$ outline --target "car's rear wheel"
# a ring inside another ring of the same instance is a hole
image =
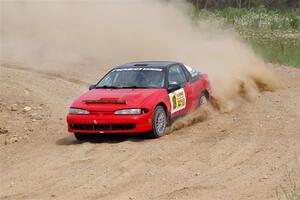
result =
[[[153,138],[157,138],[163,136],[165,134],[167,125],[167,117],[165,109],[161,106],[157,106],[155,109],[152,121],[152,131],[150,133],[150,137]]]
[[[75,138],[80,141],[84,140],[89,139],[90,134],[89,136],[89,134],[78,133],[74,133]]]
[[[207,104],[208,100],[208,94],[207,96],[206,92],[202,92],[200,97],[199,104],[200,106],[206,104]]]

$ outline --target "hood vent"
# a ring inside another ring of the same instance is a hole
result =
[[[120,100],[112,100],[106,99],[104,100],[83,100],[83,102],[85,102],[87,104],[126,104],[126,101]]]

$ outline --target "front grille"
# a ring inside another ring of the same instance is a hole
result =
[[[135,124],[71,124],[71,128],[75,130],[97,130],[101,131],[102,130],[131,130],[135,128]]]

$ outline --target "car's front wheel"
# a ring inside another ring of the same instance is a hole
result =
[[[80,141],[84,140],[89,139],[89,134],[78,133],[74,133],[75,138]]]
[[[154,111],[154,113],[152,121],[152,131],[150,133],[150,137],[155,138],[157,138],[163,136],[165,134],[167,125],[167,117],[165,109],[161,106],[157,106]]]

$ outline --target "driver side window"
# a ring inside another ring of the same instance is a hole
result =
[[[168,79],[168,83],[169,85],[174,84],[181,85],[187,82],[184,72],[180,65],[174,65],[169,68]]]

